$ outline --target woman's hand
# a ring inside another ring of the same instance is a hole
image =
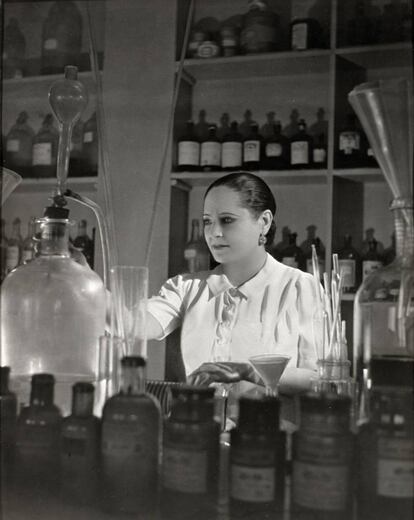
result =
[[[208,386],[212,383],[235,383],[243,380],[258,384],[263,385],[263,382],[249,363],[225,362],[220,362],[212,363],[204,363],[187,377],[187,382],[192,385],[204,386]]]

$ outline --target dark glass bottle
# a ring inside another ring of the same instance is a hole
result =
[[[290,25],[290,45],[292,50],[304,50],[323,47],[323,42],[321,37],[322,33],[322,29],[319,22],[313,18],[308,17],[304,18],[299,18],[292,21]]]
[[[312,137],[307,132],[306,123],[304,119],[299,119],[298,126],[298,132],[290,138],[290,164],[291,168],[307,168],[311,167],[312,155]]]
[[[355,114],[347,114],[346,123],[340,132],[338,137],[337,160],[337,166],[347,168],[363,166],[363,163],[361,133],[357,125]]]
[[[374,238],[368,242],[368,249],[367,253],[363,256],[362,261],[362,272],[363,280],[373,272],[383,266],[383,261],[381,256],[377,250],[377,242]]]
[[[120,392],[106,401],[103,409],[102,420],[101,464],[102,472],[102,496],[104,508],[115,513],[134,513],[135,518],[143,520],[151,520],[155,518],[158,500],[159,472],[161,445],[161,409],[157,400],[145,391],[145,360],[138,356],[126,356],[121,361],[122,379]]]
[[[322,394],[315,393],[300,396],[300,429],[292,435],[292,484],[291,505],[293,517],[305,520],[349,520],[352,516],[352,489],[351,480],[353,469],[353,437],[350,427],[350,413],[351,399],[346,396],[326,393]]]
[[[81,382],[72,386],[72,414],[62,420],[60,454],[62,482],[61,492],[63,500],[83,504],[94,504],[98,498],[99,465],[100,420],[93,415],[94,397],[94,387],[91,383]]]
[[[250,126],[250,130],[248,134],[243,141],[243,168],[250,170],[259,170],[261,166],[262,159],[263,145],[263,139],[259,132],[259,126],[255,123]]]
[[[235,120],[231,124],[229,133],[225,135],[223,139],[222,144],[221,166],[224,171],[229,171],[241,168],[242,164],[243,149],[242,142],[242,137],[238,130],[238,124]]]
[[[315,168],[326,168],[327,164],[327,147],[326,138],[325,134],[320,134],[316,139],[313,149],[312,166]]]
[[[349,235],[345,235],[343,248],[339,250],[338,254],[339,266],[343,274],[343,283],[342,288],[344,293],[355,293],[361,282],[361,258],[357,250],[352,245],[352,237]]]
[[[81,169],[84,176],[96,176],[98,171],[98,146],[97,119],[96,113],[95,111],[85,124],[83,128],[83,140],[82,161],[83,165]]]
[[[65,66],[68,65],[80,66],[80,58],[82,38],[82,16],[75,2],[67,0],[60,0],[53,3],[50,8],[47,17],[44,21],[42,31],[41,69],[42,74],[55,74],[62,73]]]
[[[229,120],[229,115],[227,112],[223,113],[220,119],[220,125],[217,130],[217,136],[220,141],[223,141],[224,136],[226,136],[230,131],[230,127],[229,123],[230,119]]]
[[[161,503],[162,517],[169,520],[191,520],[196,518],[202,520],[212,520],[217,518],[218,495],[219,459],[219,447],[220,425],[214,418],[214,388],[172,387],[173,402],[170,417],[166,419],[164,427],[162,475],[162,490]]]
[[[90,267],[93,268],[94,250],[94,243],[92,239],[88,236],[87,229],[87,221],[83,219],[78,222],[78,231],[76,236],[73,242],[74,247],[81,251],[85,257]]]
[[[239,401],[239,417],[237,426],[231,432],[229,474],[230,482],[229,499],[230,519],[253,518],[257,520],[262,520],[270,518],[283,518],[285,465],[285,434],[279,430],[279,401],[276,397],[265,396],[257,398],[242,396]]]
[[[303,270],[305,266],[305,261],[304,257],[303,252],[300,248],[296,243],[297,233],[289,233],[289,244],[286,248],[281,251],[280,255],[282,263],[291,267],[297,268]]]
[[[402,358],[385,357],[372,359],[369,367],[371,387],[367,394],[368,399],[367,416],[360,426],[357,439],[357,466],[356,476],[357,520],[411,520],[414,509],[414,491],[413,480],[414,466],[413,381],[414,367],[412,358]]]
[[[264,152],[263,165],[265,169],[272,170],[280,170],[287,169],[289,165],[289,139],[282,134],[282,127],[280,121],[276,121],[273,127],[273,133],[265,140],[264,147]]]
[[[5,150],[5,166],[17,172],[23,177],[30,177],[31,173],[33,140],[35,133],[31,126],[27,123],[28,119],[28,115],[26,111],[21,111],[15,123],[11,128],[6,137]]]
[[[11,17],[4,31],[3,50],[3,75],[4,79],[13,78],[20,78],[24,76],[24,64],[26,44],[26,40],[20,29],[16,18]]]
[[[54,119],[52,114],[47,114],[38,133],[33,137],[32,160],[32,169],[34,177],[52,177],[56,176],[57,151],[59,134],[54,125]]]
[[[396,242],[395,231],[391,236],[391,242],[390,246],[385,249],[383,253],[383,258],[384,264],[385,266],[390,264],[395,259],[396,255]]]
[[[193,273],[209,269],[210,263],[210,253],[206,243],[200,233],[199,219],[193,219],[190,240],[186,245],[184,251],[184,257],[187,263],[187,268],[189,273]]]
[[[208,127],[208,134],[206,138],[201,142],[200,159],[200,164],[203,171],[213,171],[220,170],[221,166],[221,144],[216,134],[217,129],[217,125],[213,124]]]
[[[200,142],[194,131],[194,121],[187,121],[186,130],[179,140],[177,146],[177,171],[196,171],[200,169]]]
[[[14,458],[16,435],[17,407],[17,396],[9,389],[9,383],[10,367],[6,366],[0,366],[0,414],[1,418],[0,425],[0,456],[2,483],[9,485],[10,481]]]
[[[52,374],[41,373],[32,375],[30,405],[23,407],[20,413],[17,424],[16,451],[14,474],[16,484],[35,494],[53,493],[58,490],[60,482],[60,463],[59,450],[61,419],[61,412],[54,404],[54,386],[55,380]]]
[[[289,245],[289,237],[291,233],[290,227],[286,226],[285,225],[282,229],[282,239],[273,246],[271,250],[271,254],[277,259],[275,260],[281,261],[282,259],[282,251],[286,249]]]

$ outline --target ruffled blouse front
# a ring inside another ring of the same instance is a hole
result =
[[[148,303],[148,310],[161,324],[163,332],[162,338],[181,325],[181,349],[187,375],[204,363],[210,361],[230,361],[246,362],[250,356],[266,353],[291,355],[289,366],[316,369],[316,357],[313,333],[313,317],[316,306],[316,292],[312,276],[297,269],[286,266],[278,262],[268,254],[263,268],[252,278],[238,287],[232,286],[219,264],[213,271],[179,275],[166,281],[158,295],[151,298]]]

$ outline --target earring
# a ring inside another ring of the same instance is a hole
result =
[[[262,233],[260,233],[258,243],[259,246],[265,245],[267,241],[267,240],[266,236]]]

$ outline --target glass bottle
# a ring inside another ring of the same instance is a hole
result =
[[[194,127],[196,136],[197,136],[201,144],[208,136],[210,123],[207,122],[206,117],[206,112],[203,108],[199,112],[198,120]]]
[[[54,1],[50,8],[47,17],[44,21],[42,31],[41,70],[42,74],[55,74],[62,73],[65,66],[70,65],[79,66],[82,40],[82,16],[75,2],[67,0]]]
[[[85,257],[90,267],[93,268],[94,248],[94,243],[92,239],[88,236],[87,229],[87,220],[83,219],[79,221],[77,235],[73,242],[73,246],[79,250]]]
[[[327,164],[327,147],[326,138],[325,134],[319,134],[316,139],[313,149],[312,164],[314,168],[326,168]]]
[[[222,23],[220,30],[220,44],[223,57],[229,57],[237,55],[239,52],[239,28],[235,25],[228,23],[226,21]]]
[[[57,491],[60,483],[59,444],[60,439],[61,415],[59,408],[54,404],[54,386],[55,380],[53,375],[46,373],[39,373],[32,376],[31,383],[30,405],[22,408],[17,422],[16,451],[14,474],[16,485],[30,490],[34,495],[48,493],[52,493]]]
[[[97,122],[96,112],[95,111],[86,122],[83,128],[83,137],[82,160],[83,165],[81,169],[84,176],[96,176],[98,171],[98,145]]]
[[[70,412],[71,386],[79,380],[98,383],[98,351],[99,337],[104,333],[106,309],[104,285],[98,275],[88,267],[82,266],[70,257],[68,243],[70,222],[68,209],[50,206],[46,208],[44,218],[38,220],[40,228],[39,252],[33,260],[10,273],[2,284],[1,299],[1,359],[13,369],[12,377],[20,402],[27,403],[30,374],[41,370],[53,373],[56,378],[56,402],[65,414]]]
[[[32,158],[33,175],[36,177],[52,177],[56,176],[57,152],[59,134],[54,125],[54,119],[52,114],[47,114],[45,117],[41,127],[33,139]]]
[[[90,383],[79,382],[72,386],[72,414],[64,418],[62,422],[60,452],[61,472],[62,480],[61,493],[63,499],[80,504],[95,504],[98,494],[99,464],[100,420],[93,415],[94,401],[94,386]]]
[[[312,137],[307,132],[306,123],[304,119],[299,119],[298,126],[298,132],[290,138],[290,166],[293,168],[308,168],[311,166],[312,152]]]
[[[233,121],[230,127],[230,131],[223,137],[222,146],[221,164],[222,170],[226,171],[230,171],[241,168],[242,164],[243,147],[242,146],[242,137],[238,130],[238,125],[237,121]]]
[[[323,47],[322,34],[322,29],[319,22],[315,19],[308,16],[294,19],[290,24],[290,48],[293,50],[304,50]]]
[[[220,425],[214,418],[214,388],[185,387],[172,387],[173,402],[170,417],[164,422],[163,445],[162,480],[161,504],[162,518],[170,520],[191,520],[195,518],[202,520],[212,520],[217,518],[219,465],[220,431]]]
[[[202,171],[209,171],[220,170],[221,164],[221,144],[216,134],[217,129],[217,125],[213,124],[208,126],[208,134],[205,139],[201,142],[200,157],[200,163]]]
[[[280,170],[287,169],[289,165],[289,139],[282,134],[282,127],[280,121],[276,121],[273,127],[273,133],[265,140],[264,147],[264,156],[263,163],[265,169],[272,170]]]
[[[161,447],[161,411],[159,403],[152,395],[145,392],[145,360],[138,356],[128,356],[121,359],[122,380],[120,391],[105,402],[102,415],[102,435],[101,452],[102,474],[101,482],[105,509],[115,512],[134,513],[135,518],[145,520],[153,519],[157,513],[159,470]]]
[[[350,426],[350,413],[351,399],[346,396],[326,393],[321,394],[311,393],[300,396],[300,429],[292,435],[292,485],[291,504],[294,517],[316,520],[327,520],[333,518],[337,520],[349,520],[352,516],[352,489],[351,478],[353,470],[353,438]]]
[[[5,166],[17,172],[23,177],[30,177],[31,173],[33,140],[35,133],[32,127],[27,123],[28,119],[28,115],[26,111],[21,111],[15,123],[11,128],[6,137],[5,150]]]
[[[282,263],[291,267],[300,269],[304,269],[304,258],[303,251],[298,247],[296,243],[297,237],[297,233],[289,233],[289,244],[286,248],[282,250],[280,254]]]
[[[338,252],[339,267],[343,274],[343,283],[342,288],[344,293],[355,293],[359,286],[361,281],[361,258],[357,250],[352,245],[352,237],[349,235],[345,235],[344,240],[344,246]]]
[[[250,133],[252,124],[257,124],[255,120],[253,120],[251,110],[247,109],[244,114],[243,119],[243,120],[239,126],[239,131],[242,135],[243,139]]]
[[[229,120],[229,115],[227,112],[223,113],[220,119],[220,125],[217,130],[217,136],[220,141],[222,141],[225,135],[226,136],[230,131],[230,127],[229,123],[230,119]]]
[[[381,255],[377,252],[377,242],[374,238],[368,242],[368,249],[367,253],[363,256],[362,261],[362,269],[363,281],[373,272],[381,267],[382,267],[383,263]]]
[[[284,506],[285,452],[285,434],[279,428],[279,401],[276,397],[264,396],[257,398],[242,396],[239,401],[239,415],[237,427],[231,430],[229,473],[230,482],[229,499],[230,519],[253,518],[257,520],[263,520],[269,518],[282,518]]]
[[[414,463],[413,384],[414,364],[412,358],[371,358],[370,367],[371,386],[367,393],[367,416],[362,418],[357,438],[356,499],[358,520],[409,520],[412,516],[414,508],[414,488],[413,483]]]
[[[396,240],[396,257],[392,263],[376,270],[364,280],[356,295],[354,306],[354,366],[357,381],[361,387],[365,379],[369,378],[369,367],[371,356],[404,356],[414,358],[414,329],[412,325],[414,314],[413,298],[414,282],[414,246],[413,201],[406,199],[393,199],[390,208],[393,212]]]
[[[325,250],[323,245],[319,237],[315,237],[312,241],[311,245],[314,245],[317,256],[319,268],[319,272],[322,280],[323,278],[323,274],[325,271]],[[312,253],[312,248],[306,255],[305,253],[306,265],[306,272],[313,274]]]
[[[198,219],[193,219],[192,222],[191,236],[189,241],[186,245],[184,251],[184,257],[187,263],[189,273],[193,273],[209,269],[210,263],[210,252],[203,238],[200,233],[200,225]]]
[[[271,250],[271,255],[279,261],[281,261],[282,257],[282,251],[286,249],[289,245],[289,237],[291,233],[291,229],[287,226],[283,226],[282,231],[282,239],[273,246]]]
[[[3,79],[16,78],[21,78],[24,74],[24,65],[26,42],[25,38],[19,27],[17,18],[11,17],[4,31],[3,50]]]
[[[200,164],[200,143],[194,131],[194,122],[190,120],[191,121],[187,121],[185,133],[180,138],[177,145],[177,171],[195,171],[199,170]]]
[[[277,15],[269,6],[267,0],[249,0],[249,6],[248,11],[244,17],[244,24],[240,36],[240,45],[243,53],[248,54],[267,52],[271,52],[276,50],[278,42],[278,26],[279,20]]]
[[[371,227],[370,227],[365,230],[365,237],[361,245],[361,255],[364,256],[366,255],[372,246],[371,242],[374,241],[375,243],[376,252],[380,255],[382,255],[384,251],[384,247],[381,241],[377,240],[374,235],[375,235],[375,229]]]
[[[356,115],[351,113],[346,116],[346,122],[339,134],[338,140],[337,157],[337,166],[347,168],[362,166],[361,133],[357,126]]]
[[[10,237],[7,243],[6,256],[6,273],[9,273],[19,265],[21,261],[22,244],[23,240],[20,231],[21,221],[19,217],[16,217],[13,221],[12,228],[12,232]],[[14,370],[14,366],[12,364],[9,366],[13,366]]]
[[[7,273],[7,262],[6,264],[7,256],[7,250],[8,240],[5,233],[6,221],[3,219],[1,219],[1,225],[0,248],[0,282],[2,282]]]
[[[22,251],[21,262],[24,264],[30,262],[34,257],[36,252],[35,247],[36,243],[34,237],[35,237],[35,233],[36,219],[33,217],[31,217],[28,223],[28,228],[27,235],[22,244]]]
[[[17,398],[15,393],[10,390],[9,385],[10,366],[0,366],[0,414],[1,418],[0,427],[0,455],[2,478],[2,485],[5,483],[9,484],[14,460],[16,436],[17,408]]]
[[[394,231],[391,236],[391,244],[384,250],[383,254],[383,258],[384,264],[385,266],[390,264],[395,258],[396,254],[396,236]]]
[[[261,166],[263,151],[263,139],[259,132],[259,125],[255,123],[250,125],[250,131],[246,136],[243,141],[243,168],[250,170],[259,170]]]

